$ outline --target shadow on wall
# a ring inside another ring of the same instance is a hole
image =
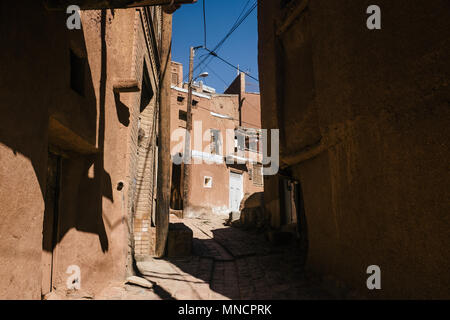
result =
[[[130,113],[129,109],[120,99],[120,94],[116,91],[114,94],[116,109],[118,119],[120,123],[127,127],[129,127],[128,126],[130,122]]]
[[[240,206],[240,210],[242,210],[245,208],[252,208],[262,206],[264,205],[264,192],[255,192],[242,199]]]
[[[43,250],[51,251],[71,228],[98,235],[103,253],[108,250],[108,240],[102,215],[102,197],[113,201],[112,187],[110,175],[103,168],[103,154],[105,134],[105,116],[106,60],[107,56],[105,37],[106,11],[101,12],[101,71],[98,116],[97,103],[90,67],[88,63],[83,30],[68,30],[64,28],[66,16],[63,12],[50,12],[45,10],[40,2],[28,1],[30,9],[35,13],[31,16],[22,15],[23,4],[1,2],[0,17],[3,41],[9,44],[0,51],[0,60],[9,62],[1,68],[0,83],[0,95],[2,99],[0,107],[0,142],[12,150],[15,154],[20,153],[30,160],[35,174],[39,182],[41,195],[46,203],[45,216],[58,214],[57,237],[50,241],[44,241]],[[48,197],[47,191],[51,178],[48,173],[53,170],[58,176],[56,197]],[[1,163],[13,175],[20,175],[15,161]],[[23,191],[23,186],[15,186],[14,190],[20,191],[11,197],[17,199],[29,197],[28,190]],[[57,131],[49,122],[50,117],[61,125]],[[50,160],[51,156],[58,158],[59,163],[58,168],[51,168],[56,162]],[[82,86],[78,86],[74,89],[73,81],[81,81]],[[80,61],[74,63],[70,57],[75,54]],[[41,28],[30,28],[34,20]],[[94,147],[98,133],[98,148]],[[17,184],[18,179],[11,178],[12,183]],[[16,18],[15,23],[9,23],[12,17]],[[16,209],[24,212],[25,208],[21,207]],[[37,195],[36,202],[41,200]],[[58,206],[55,212],[55,202]]]
[[[246,194],[242,200],[240,204],[240,210],[241,212],[239,222],[241,226],[249,227],[264,228],[268,226],[268,220],[264,213],[264,192],[258,192],[251,194]]]

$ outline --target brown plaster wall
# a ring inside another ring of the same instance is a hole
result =
[[[240,103],[240,116],[241,126],[251,128],[261,128],[261,109],[260,94],[258,93],[246,92],[246,84],[245,73],[241,72],[234,80],[230,85],[225,91],[226,94],[238,94]]]
[[[219,164],[195,164],[191,166],[191,187],[192,189],[190,203],[192,208],[184,214],[195,216],[214,214],[229,214],[229,172],[232,169],[223,162]],[[209,146],[210,142],[210,138],[209,129],[218,129],[222,132],[223,146],[223,153],[226,153],[227,148],[226,143],[226,129],[232,129],[233,130],[239,126],[238,110],[239,102],[239,96],[236,94],[216,94],[208,95],[212,98],[210,99],[193,94],[193,99],[198,101],[198,104],[192,108],[192,114],[193,124],[197,121],[201,121],[202,125],[202,135],[205,135],[206,139],[202,144],[201,150],[192,144],[194,150],[203,151],[206,153],[210,152]],[[179,119],[179,110],[187,111],[187,93],[172,88],[171,107],[171,133],[178,128],[186,128],[186,121]],[[243,170],[238,170],[238,172],[243,174],[243,193],[249,193],[260,192],[264,189],[260,186],[254,186],[249,176],[248,169],[252,166],[246,163]],[[171,139],[171,155],[184,151],[184,145],[182,140]],[[212,177],[212,188],[204,188],[204,176]],[[231,117],[231,119],[225,119],[213,116],[211,112]],[[185,97],[182,102],[177,101],[177,97]],[[234,151],[234,143],[232,147]]]
[[[369,298],[450,298],[450,277],[447,270],[450,257],[447,248],[449,242],[448,187],[449,92],[448,88],[449,68],[448,13],[450,8],[448,1],[377,1],[382,10],[382,30],[370,31],[366,27],[368,1],[310,1],[307,8],[284,33],[275,39],[274,25],[278,25],[294,10],[283,12],[277,2],[259,1],[259,62],[262,102],[263,128],[281,128],[281,159],[288,173],[302,183],[309,240],[307,267],[340,280]],[[266,208],[272,216],[273,225],[277,226],[279,212],[274,177],[265,177]],[[382,290],[369,291],[366,287],[366,267],[373,264],[379,265],[382,272]],[[312,156],[301,156],[309,148],[319,150]]]
[[[47,12],[40,2],[28,1],[27,7],[33,15],[23,15],[23,4],[2,3],[0,8],[3,48],[0,53],[1,61],[11,61],[0,69],[0,172],[1,257],[0,274],[0,298],[41,299],[41,269],[44,198],[46,186],[48,146],[52,145],[63,154],[61,184],[59,233],[55,249],[54,286],[65,291],[67,277],[66,270],[69,265],[78,265],[81,270],[81,290],[94,294],[110,281],[124,279],[127,269],[129,250],[128,222],[131,192],[136,163],[137,110],[139,112],[139,99],[135,99],[136,93],[115,95],[113,91],[114,80],[133,77],[134,37],[136,10],[132,9],[82,12],[82,30],[69,31],[65,26],[66,16],[63,12]],[[69,47],[79,56],[86,58],[84,97],[70,89]],[[116,187],[119,181],[124,182],[124,190],[118,191]]]
[[[159,58],[153,47],[150,51],[146,44],[151,37],[149,27],[145,22],[144,10],[138,10],[130,13],[133,20],[133,30],[129,31],[133,36],[131,40],[131,67],[127,73],[140,84],[141,90],[137,92],[120,94],[120,100],[130,107],[130,133],[128,141],[128,156],[130,160],[129,170],[131,191],[129,195],[128,210],[133,216],[134,245],[135,255],[140,256],[147,256],[153,254],[155,249],[155,215],[157,172],[158,149],[156,143],[158,132],[158,93],[160,88],[158,64]],[[157,12],[161,12],[161,8],[156,7]],[[142,98],[146,102],[141,102]]]
[[[171,81],[171,85],[181,87],[183,86],[183,66],[182,64],[177,62],[171,61],[171,75],[170,77]]]
[[[260,98],[260,94],[254,93],[250,93],[244,92],[242,96],[243,100],[241,108],[241,121],[243,127],[252,128],[261,128],[261,111]]]

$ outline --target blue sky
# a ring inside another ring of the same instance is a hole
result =
[[[247,3],[249,9],[256,0],[199,0],[194,4],[182,5],[173,15],[172,60],[183,63],[184,74],[188,74],[189,52],[190,46],[199,46],[204,44],[203,13],[203,1],[206,1],[207,47],[212,50],[215,46],[229,31]],[[257,9],[255,9],[233,33],[218,51],[218,55],[244,71],[248,72],[254,77],[258,79],[257,48],[258,35],[257,30]],[[237,71],[217,58],[213,58],[206,69],[200,69],[195,72],[194,76],[203,71],[207,71],[209,76],[203,79],[204,83],[215,88],[217,92],[223,92],[226,86],[232,82],[237,75]],[[259,88],[256,80],[246,77],[247,91],[258,92]],[[207,51],[201,49],[196,52],[194,63],[195,67]]]

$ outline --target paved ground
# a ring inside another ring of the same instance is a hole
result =
[[[321,288],[317,279],[311,276],[305,275],[300,266],[299,248],[294,244],[274,247],[260,235],[224,225],[225,219],[216,218],[212,220],[190,219],[185,219],[181,221],[193,230],[194,241],[193,246],[193,255],[187,258],[169,259],[157,259],[137,263],[143,277],[153,283],[153,290],[130,285],[117,285],[106,289],[97,299],[254,299],[334,299],[329,293]]]

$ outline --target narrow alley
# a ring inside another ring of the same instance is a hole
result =
[[[118,0],[0,0],[0,300],[86,300],[148,300],[171,300],[173,306],[181,300],[216,300],[230,300],[238,306],[248,300],[289,300],[292,307],[299,300],[376,300],[450,299],[450,147],[450,1],[444,0]]]
[[[350,293],[324,284],[317,276],[304,272],[300,264],[299,249],[295,243],[274,245],[264,239],[264,235],[255,231],[245,231],[237,227],[227,226],[227,219],[218,218],[206,219],[182,219],[172,216],[171,223],[183,223],[193,231],[193,255],[189,257],[154,259],[137,263],[141,276],[152,283],[152,288],[147,288],[137,285],[119,283],[110,285],[97,297],[90,297],[96,299],[146,299],[208,300],[215,299],[275,300],[280,299],[298,300],[349,298]]]

